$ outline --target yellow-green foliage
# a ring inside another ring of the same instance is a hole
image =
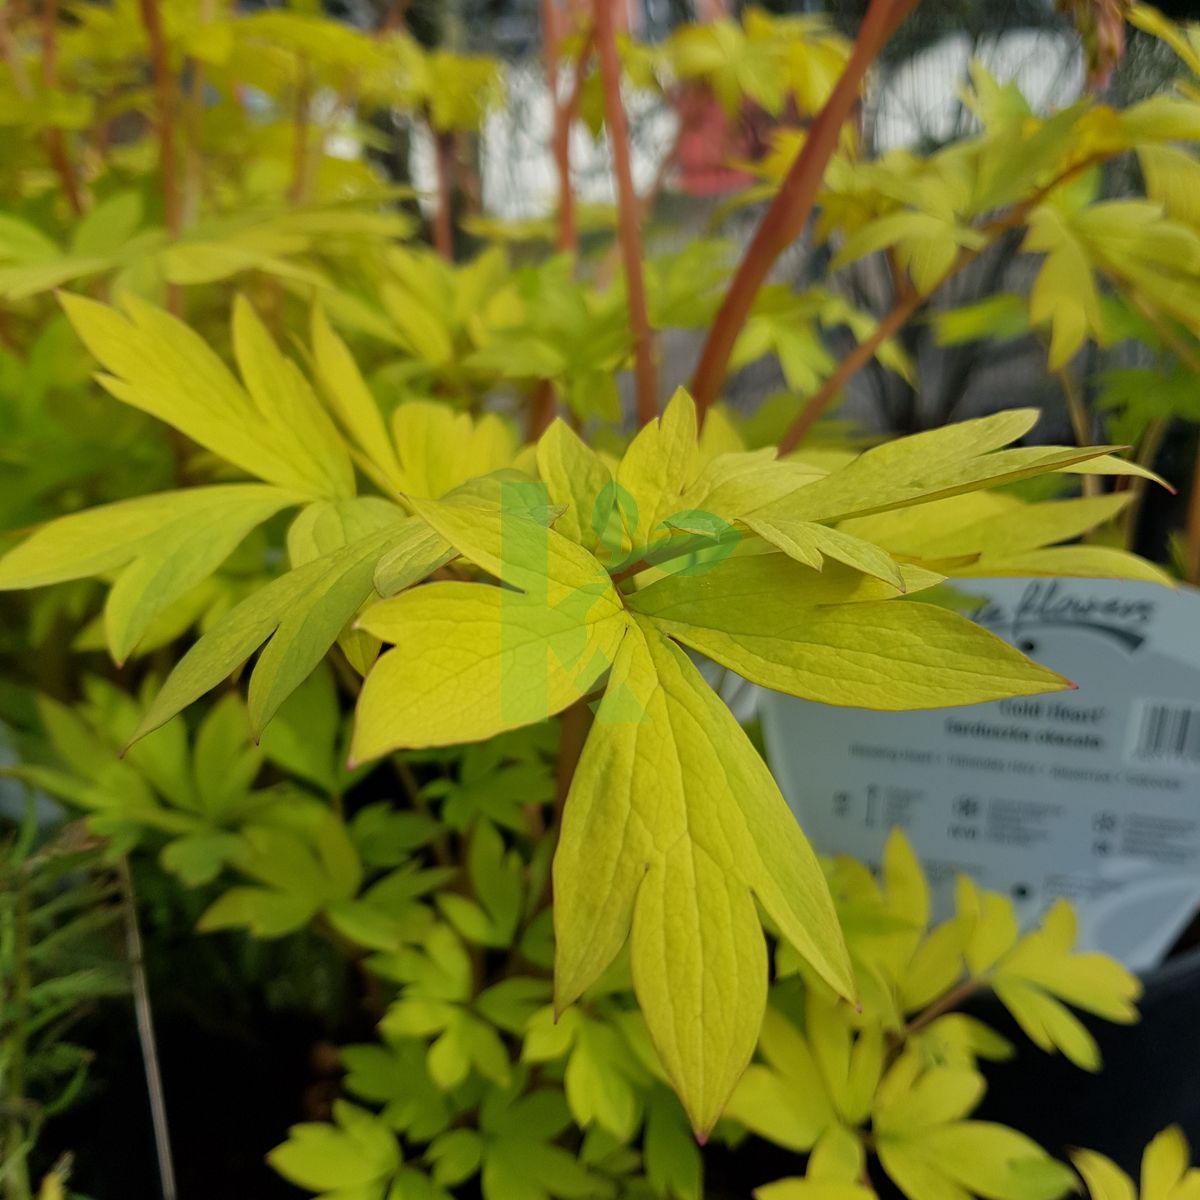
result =
[[[1086,1186],[1088,1196],[1093,1200],[1155,1200],[1188,1200],[1200,1194],[1200,1170],[1190,1166],[1190,1147],[1179,1126],[1171,1126],[1156,1136],[1145,1149],[1141,1164],[1140,1187],[1109,1159],[1093,1151],[1077,1150],[1071,1156],[1076,1169]]]
[[[1092,1071],[1101,1067],[1095,1042],[1066,1004],[1120,1023],[1137,1020],[1138,980],[1104,955],[1074,952],[1075,922],[1069,905],[1060,901],[1046,914],[1040,927],[1021,936],[1011,900],[997,893],[981,893],[964,877],[959,877],[956,913],[931,929],[928,885],[905,839],[894,831],[885,850],[881,880],[850,859],[831,864],[830,880],[863,999],[857,1011],[838,1001],[789,950],[783,950],[758,1056],[734,1092],[728,1112],[758,1134],[794,1149],[814,1152],[807,1179],[771,1185],[760,1193],[769,1200],[822,1194],[813,1185],[827,1178],[851,1186],[862,1182],[864,1156],[870,1152],[910,1200],[979,1196],[1024,1200],[1061,1195],[1072,1187],[1070,1172],[1028,1139],[1005,1127],[969,1118],[985,1091],[979,1062],[1010,1058],[1014,1046],[976,1018],[951,1010],[969,994],[990,987],[1035,1044]],[[790,981],[797,969],[806,983],[800,995]]]
[[[1105,448],[1004,449],[1037,418],[1019,410],[884,444],[829,472],[739,449],[701,450],[693,401],[683,392],[633,440],[614,469],[558,423],[518,468],[502,466],[515,447],[500,431],[463,425],[469,440],[443,439],[447,411],[420,401],[395,409],[395,445],[343,356],[337,412],[394,496],[355,495],[350,446],[296,366],[281,354],[246,304],[236,307],[233,337],[242,383],[178,320],[131,300],[128,316],[75,297],[67,308],[115,397],[168,418],[194,441],[265,480],[129,501],[54,521],[0,561],[0,586],[23,587],[117,571],[105,610],[110,647],[121,658],[189,588],[202,582],[253,526],[284,507],[300,507],[287,541],[293,569],[233,606],[182,658],[132,735],[136,741],[228,676],[266,642],[249,680],[250,727],[260,732],[337,639],[370,636],[352,655],[366,671],[351,753],[358,762],[395,750],[474,742],[556,715],[609,680],[570,790],[556,863],[557,1005],[568,1006],[602,974],[630,935],[635,986],[655,1045],[698,1131],[712,1127],[752,1052],[766,999],[767,967],[755,898],[787,941],[843,996],[855,997],[856,985],[821,872],[760,758],[679,646],[699,651],[761,685],[827,702],[893,709],[959,704],[1061,688],[1065,682],[950,610],[910,598],[982,559],[996,536],[987,521],[961,531],[956,556],[891,553],[838,525],[1104,459]],[[1022,536],[1041,571],[1055,570],[1055,551],[1037,548],[1105,518],[1108,507],[1076,509],[1066,525],[1053,504],[1023,506]],[[435,500],[420,495],[399,457],[423,448],[425,479],[439,492],[442,469],[478,445],[480,474]],[[1149,566],[1111,549],[1105,562],[1111,572],[1154,576]],[[325,357],[345,350],[318,318]],[[414,587],[447,565],[460,577]],[[372,664],[379,642],[395,646]]]
[[[680,391],[633,433],[625,429],[618,380],[643,344],[630,280],[613,278],[608,252],[541,254],[555,223],[473,224],[497,242],[457,261],[419,244],[411,194],[328,148],[378,110],[397,111],[453,149],[503,100],[499,66],[292,12],[253,13],[187,0],[160,6],[175,86],[174,178],[145,74],[148,34],[133,1],[73,5],[49,84],[28,29],[16,29],[0,104],[12,212],[0,215],[0,413],[29,495],[0,507],[36,529],[4,539],[0,590],[56,589],[20,612],[42,645],[65,629],[79,650],[107,649],[131,688],[89,679],[81,703],[39,702],[45,753],[11,772],[77,807],[116,851],[155,850],[168,873],[210,895],[199,926],[273,938],[311,929],[361,964],[379,1015],[379,1042],[343,1048],[346,1093],[330,1123],[300,1124],[270,1158],[282,1176],[331,1200],[436,1200],[477,1177],[487,1200],[615,1196],[699,1199],[700,1139],[759,1136],[810,1156],[807,1174],[760,1189],[766,1200],[865,1200],[881,1170],[912,1200],[1051,1200],[1072,1188],[1072,1173],[1022,1134],[972,1118],[985,1086],[980,1067],[1013,1047],[956,1005],[972,991],[991,988],[1035,1045],[1096,1071],[1098,1048],[1073,1008],[1119,1023],[1135,1019],[1136,981],[1109,959],[1074,952],[1074,917],[1062,903],[1024,934],[1008,901],[959,880],[954,916],[931,928],[927,882],[898,833],[876,881],[860,863],[818,861],[750,738],[696,666],[703,657],[761,686],[831,704],[894,710],[958,705],[1060,689],[1069,683],[956,613],[943,585],[980,576],[1048,574],[1168,581],[1159,568],[1091,536],[1125,512],[1135,491],[1101,491],[1102,477],[1157,478],[1114,446],[1026,444],[1039,414],[1017,408],[865,447],[829,425],[783,456],[775,446],[793,418],[806,423],[848,380],[830,333],[851,334],[857,359],[921,382],[891,322],[846,299],[841,266],[886,253],[905,317],[970,260],[1013,230],[1037,264],[1031,291],[937,314],[933,328],[945,344],[1039,331],[1057,371],[1086,343],[1140,336],[1186,384],[1199,327],[1200,229],[1191,185],[1200,112],[1193,83],[1120,112],[1090,96],[1046,118],[977,69],[967,99],[979,127],[949,147],[866,159],[848,125],[819,192],[815,235],[834,249],[831,275],[801,290],[768,285],[730,341],[732,365],[776,359],[790,393],[749,420]],[[751,8],[742,20],[684,29],[659,47],[620,46],[630,88],[705,87],[732,114],[749,98],[771,113],[819,111],[845,65],[850,47],[815,17],[776,19]],[[728,283],[727,245],[708,239],[644,263],[650,333],[709,326]],[[579,75],[581,115],[599,130],[605,110],[588,38],[564,47]],[[1099,167],[1129,153],[1142,163],[1145,197],[1098,199]],[[1147,1198],[1191,1196],[1176,1149],[1155,1149]],[[93,452],[50,470],[79,412],[102,429]],[[803,138],[784,134],[748,197],[772,195]],[[1196,67],[1195,36],[1141,7],[1134,16]],[[1130,1194],[1097,1159],[1079,1167],[1104,1200]],[[138,117],[127,141],[87,137],[112,111]],[[373,773],[404,800],[364,802],[357,786]],[[247,85],[266,98],[258,117],[238,98]]]

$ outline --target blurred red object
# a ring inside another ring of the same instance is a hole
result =
[[[683,87],[675,100],[681,126],[676,155],[678,189],[688,194],[700,196],[721,195],[745,186],[754,180],[751,176],[731,164],[756,160],[766,152],[768,134],[774,123],[769,116],[755,105],[747,104],[736,117],[731,117],[708,90],[700,87]],[[730,0],[694,0],[694,19],[701,22],[722,20],[730,15]]]
[[[747,173],[729,164],[733,162],[752,160],[762,153],[756,127],[762,110],[748,111],[737,119],[731,119],[710,91],[700,87],[687,87],[680,90],[676,105],[681,124],[677,150],[678,188],[687,194],[701,196],[720,195],[744,186],[752,179]]]

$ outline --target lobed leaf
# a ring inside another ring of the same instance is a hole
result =
[[[361,762],[398,748],[449,745],[478,740],[552,716],[585,695],[609,667],[625,627],[617,605],[603,597],[576,609],[554,608],[522,594],[480,583],[433,583],[376,604],[360,619],[359,627],[398,647],[386,653],[369,673],[357,706],[352,758]]]
[[[233,327],[235,350],[244,380],[244,388],[202,337],[176,318],[130,295],[122,302],[127,314],[77,295],[63,295],[63,307],[82,340],[107,371],[99,380],[116,398],[161,419],[236,466],[267,481],[314,496],[344,497],[354,493],[353,471],[343,441],[296,366],[279,352],[245,299],[235,304]]]
[[[140,739],[225,679],[270,638],[270,644],[251,675],[250,701],[251,727],[259,733],[287,697],[311,673],[370,594],[375,563],[397,534],[397,529],[382,530],[295,569],[274,580],[235,606],[190,648],[165,681],[130,740]]]
[[[253,529],[282,509],[303,502],[303,494],[266,485],[232,484],[163,493],[106,505],[51,521],[0,560],[0,589],[34,587],[113,572],[118,574],[105,603],[106,638],[114,658],[123,663],[162,612],[196,585],[209,577]]]
[[[669,577],[631,596],[630,609],[650,619],[657,628],[759,685],[825,703],[888,710],[949,706],[1070,687],[1061,676],[1027,659],[1008,644],[959,615],[931,605],[875,599],[894,590],[860,573],[832,567],[819,575],[782,555],[734,556],[699,579]],[[925,575],[905,566],[905,577],[927,587]]]
[[[766,1001],[766,958],[752,894],[784,934],[839,992],[853,993],[850,969],[823,874],[765,766],[728,712],[686,657],[647,622],[638,619],[623,639],[606,693],[574,776],[555,862],[556,1006],[559,1012],[596,981],[630,934],[634,984],[652,1039],[697,1131],[706,1133],[719,1114],[753,1050]]]

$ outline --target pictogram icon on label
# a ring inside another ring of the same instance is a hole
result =
[[[949,910],[953,875],[965,872],[985,887],[1009,894],[1025,921],[1034,921],[1056,897],[1067,896],[1078,908],[1081,944],[1114,955],[1136,970],[1156,966],[1200,904],[1200,591],[1129,582],[1053,579],[970,580],[969,592],[982,599],[972,618],[1079,685],[1076,691],[956,708],[894,714],[828,706],[763,692],[761,705],[768,756],[781,788],[817,850],[877,863],[890,828],[902,827],[929,872],[939,907]]]

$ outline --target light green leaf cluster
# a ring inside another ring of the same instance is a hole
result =
[[[802,115],[817,112],[840,76],[850,48],[823,18],[814,16],[781,18],[756,7],[748,7],[740,23],[723,19],[681,28],[667,41],[661,52],[664,67],[680,80],[705,83],[731,116],[737,113],[747,97],[775,116],[791,101]]]
[[[356,720],[355,756],[481,738],[553,715],[583,697],[607,674],[607,685],[568,797],[555,871],[558,1006],[564,1008],[591,986],[630,937],[634,984],[656,1047],[698,1130],[710,1127],[751,1053],[765,999],[766,967],[752,894],[784,934],[834,987],[849,995],[854,988],[820,873],[758,756],[673,641],[695,648],[756,682],[827,701],[889,707],[961,703],[1062,685],[1055,677],[944,608],[896,600],[943,577],[899,562],[871,543],[828,529],[821,521],[915,504],[1087,460],[1103,451],[998,450],[1031,423],[1024,413],[976,422],[875,450],[828,477],[749,456],[756,473],[740,478],[738,451],[701,461],[691,403],[683,394],[634,440],[614,471],[558,426],[539,445],[538,460],[551,527],[527,515],[533,506],[417,504],[419,515],[468,561],[508,588],[481,583],[435,583],[374,606],[362,627],[395,646],[368,677]],[[747,544],[723,559],[697,563],[694,497],[730,530],[744,520]],[[816,546],[855,565],[813,570]],[[802,558],[794,530],[802,520],[818,532]],[[771,547],[785,529],[794,558]],[[677,936],[682,914],[689,914],[688,936]],[[751,533],[768,539],[755,553]]]
[[[313,795],[259,804],[238,799],[255,783],[263,757],[328,798],[354,783],[331,775],[338,749],[315,745],[331,714],[327,676],[291,699],[260,751],[248,744],[245,710],[229,696],[203,721],[190,754],[186,741],[167,741],[177,722],[135,746],[107,784],[127,796],[137,778],[147,801],[99,816],[160,845],[170,868],[204,859],[179,789],[192,785],[223,845],[210,870],[182,874],[189,884],[205,884],[218,872],[250,878],[223,892],[201,920],[201,929],[243,925],[256,937],[278,937],[309,926],[361,949],[363,967],[392,998],[380,1019],[381,1042],[343,1048],[347,1091],[366,1107],[338,1101],[332,1125],[297,1125],[269,1160],[286,1178],[321,1195],[444,1197],[476,1178],[486,1199],[614,1196],[699,1200],[701,1166],[684,1109],[666,1085],[690,1064],[653,1047],[654,992],[644,1020],[630,1005],[639,970],[637,940],[589,989],[586,1002],[556,1014],[547,973],[554,952],[543,936],[545,860],[527,811],[502,833],[476,809],[454,860],[463,863],[459,886],[448,887],[455,870],[421,867],[422,848],[456,834],[446,819],[457,797],[436,772],[420,790],[422,814],[367,804],[348,823]],[[896,834],[888,847],[879,884],[860,865],[841,860],[831,869],[832,894],[863,994],[860,1012],[840,1000],[788,943],[780,942],[777,976],[760,1036],[716,1135],[737,1142],[747,1130],[793,1150],[812,1150],[807,1175],[763,1187],[760,1197],[869,1200],[870,1163],[877,1162],[907,1195],[1035,1200],[1063,1195],[1070,1176],[1032,1143],[1012,1130],[971,1119],[984,1086],[977,1065],[1012,1049],[978,1020],[948,1010],[964,986],[992,985],[1021,1021],[1015,989],[1081,1004],[1111,1019],[1128,1019],[1136,989],[1128,975],[1099,956],[1070,954],[1071,918],[1064,905],[1050,912],[1042,928],[1019,939],[1008,902],[960,884],[960,913],[929,931],[929,888],[906,843]],[[48,719],[81,781],[62,795],[88,805],[84,777],[97,772],[138,716],[111,686],[96,686],[91,731],[50,709]],[[553,747],[522,732],[485,743],[492,772],[534,766]],[[474,771],[464,753],[445,752],[463,786]],[[507,969],[482,973],[483,953],[509,955]],[[808,981],[798,994],[797,963]]]
[[[1186,1138],[1179,1126],[1170,1126],[1157,1135],[1146,1147],[1141,1163],[1140,1188],[1110,1159],[1094,1151],[1076,1150],[1071,1157],[1076,1169],[1084,1183],[1090,1200],[1157,1200],[1189,1200],[1200,1193],[1200,1169],[1191,1166],[1190,1149]]]
[[[139,720],[139,707],[127,694],[102,679],[87,679],[84,703],[73,708],[44,697],[39,700],[40,719],[50,743],[50,763],[22,763],[8,772],[86,812],[91,830],[124,850],[147,836],[166,836],[161,851],[162,864],[192,886],[211,880],[218,874],[236,844],[235,830],[248,819],[269,820],[272,812],[298,803],[301,797],[279,790],[253,788],[265,758],[262,750],[249,744],[245,705],[231,694],[212,708],[190,738],[181,720],[173,721],[119,759],[117,755]]]
[[[827,288],[814,287],[798,293],[780,285],[762,289],[734,348],[731,364],[736,367],[752,362],[769,353],[777,357],[788,388],[801,395],[813,393],[838,364],[827,339],[828,330],[847,327],[857,341],[863,341],[874,332],[876,323],[873,317]],[[911,383],[914,379],[914,367],[895,339],[886,339],[875,352],[878,362]]]
[[[334,1106],[335,1124],[311,1123],[292,1126],[286,1142],[271,1152],[267,1160],[286,1180],[321,1194],[323,1200],[352,1196],[359,1200],[366,1200],[404,1194],[390,1187],[400,1167],[400,1159],[396,1140],[387,1126],[366,1111],[339,1099]]]
[[[851,1199],[867,1180],[866,1151],[909,1199],[986,1197],[1002,1200],[1050,1200],[1072,1190],[1072,1174],[1028,1138],[1008,1128],[970,1117],[985,1092],[979,1062],[1010,1057],[1014,1048],[979,1019],[951,1010],[974,991],[989,986],[1039,1047],[1060,1050],[1080,1066],[1097,1069],[1095,1042],[1062,1000],[1118,1023],[1135,1020],[1139,984],[1130,973],[1102,955],[1073,953],[1074,915],[1063,900],[1050,909],[1039,928],[1020,936],[1011,902],[960,879],[958,912],[931,928],[928,882],[903,836],[895,830],[887,845],[879,881],[858,862],[842,859],[831,865],[830,882],[863,997],[857,1012],[838,1000],[786,946],[781,949],[778,972],[755,1061],[740,1080],[729,1105],[728,1115],[782,1147],[813,1153],[807,1177],[769,1186],[762,1196],[821,1196],[826,1179],[844,1189],[831,1194]],[[796,964],[806,982],[799,997],[787,977]]]
[[[1194,93],[1155,96],[1120,111],[1089,97],[1049,116],[1036,114],[1014,84],[1001,85],[976,63],[965,99],[978,131],[924,155],[900,149],[864,163],[848,148],[831,165],[820,202],[819,235],[835,244],[834,266],[843,266],[884,250],[915,295],[929,296],[964,265],[1011,230],[1025,229],[1022,251],[1038,257],[1037,273],[1027,296],[992,297],[936,317],[940,339],[953,342],[985,328],[989,337],[1035,330],[1047,334],[1050,369],[1062,369],[1088,340],[1105,346],[1117,338],[1104,310],[1110,289],[1196,335],[1194,283],[1200,248],[1194,185],[1198,170],[1193,151],[1183,146],[1200,138],[1200,114]],[[1137,153],[1145,179],[1145,199],[1100,199],[1097,166],[1128,152]],[[1178,49],[1187,38],[1157,14],[1144,25]],[[897,303],[905,301],[904,287],[898,288]],[[777,180],[768,163],[761,170]]]
[[[250,724],[260,730],[335,641],[367,679],[358,713],[354,757],[486,738],[545,719],[603,686],[605,692],[568,801],[558,863],[559,1005],[587,991],[630,935],[635,982],[657,1050],[699,1129],[710,1127],[750,1055],[765,1000],[766,962],[755,903],[833,986],[848,994],[855,988],[821,876],[758,757],[678,647],[701,652],[752,680],[814,699],[884,708],[960,703],[1058,687],[1062,682],[947,610],[906,599],[950,574],[1063,569],[1152,577],[1134,561],[1096,548],[1045,549],[1113,515],[1115,503],[1026,506],[967,492],[1104,460],[1100,450],[1002,448],[1029,428],[1028,414],[1004,415],[880,447],[829,470],[698,439],[692,402],[682,395],[612,463],[555,424],[521,466],[538,474],[545,501],[510,501],[521,475],[478,491],[470,481],[516,462],[516,448],[504,424],[412,398],[397,405],[389,428],[366,379],[320,309],[313,319],[313,368],[326,406],[245,303],[236,308],[233,340],[240,381],[192,332],[139,300],[127,302],[128,317],[76,297],[67,306],[84,340],[107,368],[106,386],[130,405],[167,418],[191,439],[267,482],[266,491],[204,489],[182,494],[214,511],[208,527],[167,496],[53,525],[5,560],[5,581],[24,586],[123,569],[109,600],[109,643],[124,657],[162,612],[210,574],[253,527],[287,504],[306,503],[287,536],[293,570],[230,609],[174,671],[136,733],[154,729],[268,643],[250,679]],[[380,294],[395,336],[434,379],[468,390],[496,374],[551,379],[571,361],[573,378],[609,378],[629,344],[596,337],[599,310],[581,295],[568,333],[561,296],[548,306],[547,272],[513,288],[496,254],[457,269],[394,249]],[[306,881],[298,897],[232,892],[210,921],[245,920],[276,932],[326,910],[345,928],[372,929],[370,917],[354,909],[355,872],[328,875],[320,842],[289,849]],[[831,366],[816,341],[805,352],[793,331],[814,319],[862,320],[820,296],[800,312],[795,297],[745,332],[747,358],[769,346],[791,365],[794,386],[810,389]],[[463,934],[488,944],[512,935],[512,909],[448,901],[446,915]],[[528,369],[489,361],[489,349],[548,318]],[[252,835],[238,865],[271,892],[263,834]],[[400,503],[356,497],[355,467]],[[78,551],[115,527],[122,534],[103,556]],[[459,557],[458,579],[413,587]],[[979,514],[965,531],[950,515],[951,498]],[[353,325],[360,310],[331,297],[328,310]],[[671,934],[685,912],[695,932],[684,946]],[[604,350],[584,369],[575,361],[584,342]],[[614,771],[629,778],[628,795],[610,796]],[[599,876],[580,868],[594,854],[609,865]],[[940,504],[954,528],[938,543]],[[379,641],[396,646],[371,667]]]
[[[611,464],[556,423],[523,462],[539,479],[515,471],[461,486],[440,501],[424,497],[512,459],[513,445],[496,427],[420,403],[397,408],[395,448],[344,345],[318,313],[314,327],[315,366],[347,442],[297,368],[279,353],[247,306],[238,309],[233,330],[242,383],[176,321],[136,303],[130,321],[92,302],[72,300],[72,315],[110,372],[106,386],[125,401],[166,415],[161,397],[177,384],[187,403],[168,416],[202,444],[309,500],[288,535],[293,569],[237,604],[184,656],[133,733],[140,738],[230,674],[265,641],[248,692],[251,729],[259,733],[337,639],[367,674],[355,721],[352,760],[479,740],[538,723],[603,691],[566,803],[555,868],[556,1004],[560,1012],[590,989],[629,940],[633,981],[653,1043],[697,1130],[711,1129],[752,1054],[766,1003],[767,961],[758,907],[820,977],[847,997],[857,985],[823,875],[760,757],[681,648],[686,646],[763,685],[826,702],[895,709],[958,704],[1060,688],[1066,682],[951,611],[907,598],[959,569],[1060,569],[1047,545],[1110,517],[1115,504],[1001,505],[938,542],[939,503],[1033,475],[1105,461],[1105,449],[1003,448],[1032,425],[1034,413],[1003,414],[876,447],[830,471],[742,450],[728,425],[700,440],[693,401],[683,392]],[[354,908],[361,868],[326,831],[245,831],[237,866],[256,883],[227,894],[207,920],[281,932],[324,911],[345,930],[381,926],[376,914]],[[447,897],[444,914],[463,935],[486,946],[508,941],[518,919],[502,850],[475,839],[472,866],[492,880],[474,904]],[[22,585],[109,569],[123,561],[110,555],[66,566],[78,521],[93,541],[110,517],[100,512],[53,525],[0,564]],[[124,555],[152,564],[170,502],[125,516]],[[357,498],[348,446],[357,444],[359,466],[393,489],[399,502]],[[453,1079],[482,1053],[461,1030],[443,1044]],[[246,525],[240,508],[236,520],[185,582],[213,568]],[[147,600],[123,579],[114,592],[128,605],[162,604],[181,589]],[[904,542],[905,513],[933,510],[916,543]],[[234,434],[257,421],[270,454]],[[1110,574],[1149,574],[1110,552]],[[413,587],[448,562],[457,577]],[[269,865],[277,855],[295,866],[293,883]],[[393,647],[371,665],[379,642]]]
[[[160,298],[165,285],[190,286],[226,281],[255,272],[289,285],[329,289],[334,286],[322,259],[351,259],[373,247],[410,236],[414,225],[404,214],[382,210],[395,196],[395,191],[370,181],[352,201],[315,202],[282,212],[251,208],[205,219],[179,239],[168,240],[166,231],[146,219],[141,194],[121,191],[97,205],[77,226],[64,246],[22,217],[5,214],[0,221],[0,296],[11,302],[26,301],[68,284],[78,286],[96,279],[109,278],[114,293]]]
[[[957,913],[925,936],[931,910],[928,886],[907,842],[895,831],[885,850],[882,883],[877,883],[858,863],[839,859],[830,879],[862,991],[864,1014],[893,1031],[903,1030],[910,1019],[950,989],[963,993],[991,987],[1031,1039],[1045,1051],[1059,1050],[1084,1069],[1100,1068],[1094,1039],[1064,1005],[1069,1004],[1109,1021],[1124,1023],[1135,1021],[1140,985],[1134,976],[1103,955],[1074,952],[1075,922],[1069,905],[1059,901],[1046,914],[1039,929],[1021,935],[1012,901],[996,893],[982,892],[963,876],[957,881]],[[971,1061],[975,1056],[996,1057],[1007,1054],[1003,1043],[956,1019],[944,1026],[940,1020],[921,1024],[921,1039],[935,1058]]]
[[[330,418],[295,365],[280,352],[248,302],[240,298],[234,308],[232,331],[235,354],[241,375],[240,384],[200,336],[166,313],[130,296],[125,303],[127,315],[79,296],[66,296],[63,304],[82,340],[107,373],[100,380],[116,398],[169,423],[192,440],[250,474],[281,487],[294,489],[314,498],[343,498],[354,494],[351,464]]]
[[[105,636],[114,658],[122,662],[179,603],[186,603],[255,528],[285,508],[304,506],[289,530],[288,547],[293,570],[222,614],[182,663],[145,717],[138,736],[155,728],[226,677],[267,641],[253,674],[249,714],[258,732],[337,640],[359,671],[366,672],[378,648],[347,628],[377,581],[385,593],[418,582],[445,562],[449,546],[395,503],[376,497],[357,497],[353,459],[391,495],[441,495],[511,463],[517,449],[506,425],[497,416],[476,420],[435,403],[412,401],[396,408],[392,422],[399,451],[387,433],[379,409],[341,340],[318,312],[314,320],[314,358],[329,410],[292,361],[280,353],[248,303],[235,307],[233,336],[241,383],[195,333],[167,314],[130,297],[127,318],[93,301],[68,296],[64,302],[81,336],[110,373],[103,380],[117,398],[167,421],[191,439],[267,483],[215,485],[150,496],[76,514],[49,524],[2,559],[0,587],[25,588],[97,575],[115,578],[105,608]]]
[[[832,351],[847,330],[871,360],[916,387],[916,360],[892,334],[948,277],[1012,231],[1035,261],[1032,289],[933,317],[941,342],[1041,334],[1057,371],[1086,345],[1141,339],[1157,361],[1103,383],[1123,431],[1189,413],[1200,267],[1196,80],[1121,113],[1092,98],[1045,117],[979,70],[965,99],[977,125],[955,146],[864,161],[849,123],[819,197],[816,230],[838,270],[884,255],[898,310],[883,319],[848,301],[844,280],[762,289],[733,347],[731,367],[777,361],[790,394],[747,421],[680,395],[629,439],[616,378],[634,362],[633,286],[591,243],[615,223],[610,206],[580,207],[581,252],[535,255],[536,241],[570,242],[557,219],[460,222],[494,244],[466,262],[404,242],[417,228],[366,152],[391,148],[365,118],[386,110],[434,135],[442,167],[463,152],[503,92],[498,64],[292,9],[244,13],[222,0],[165,0],[157,6],[180,119],[166,126],[146,77],[145,5],[79,1],[57,29],[56,59],[24,13],[5,14],[1,176],[13,211],[0,214],[0,457],[24,473],[0,498],[6,525],[53,518],[0,556],[0,589],[56,588],[27,611],[42,646],[70,628],[146,683],[138,698],[91,679],[78,706],[41,701],[42,744],[12,773],[75,807],[112,853],[145,849],[204,898],[200,928],[322,943],[344,961],[380,1040],[342,1049],[346,1093],[328,1124],[300,1124],[270,1158],[282,1176],[331,1200],[446,1200],[459,1189],[492,1200],[700,1200],[700,1135],[737,1143],[752,1133],[811,1156],[807,1173],[760,1189],[766,1200],[869,1200],[879,1170],[913,1200],[1052,1200],[1072,1185],[1069,1172],[1021,1134],[974,1119],[985,1061],[1012,1054],[1010,1043],[954,1004],[988,987],[1036,1045],[1094,1071],[1099,1051],[1074,1009],[1116,1022],[1134,1020],[1137,982],[1112,961],[1075,951],[1074,917],[1060,904],[1023,935],[1008,901],[959,882],[955,915],[930,929],[929,888],[907,844],[893,838],[878,881],[860,864],[818,862],[748,735],[704,678],[699,657],[761,685],[827,703],[895,710],[983,701],[1067,686],[940,602],[943,581],[1036,573],[1165,581],[1156,567],[1085,537],[1136,507],[1132,492],[1069,494],[1074,474],[1155,477],[1099,447],[1021,445],[1037,415],[1020,409],[871,447],[812,441],[780,459],[780,417],[835,398],[849,368]],[[803,117],[752,170],[764,181],[720,208],[768,197],[790,169],[851,50],[823,17],[776,17],[749,5],[742,16],[619,47],[626,85]],[[728,245],[707,237],[644,263],[650,332],[710,326],[732,267]],[[1186,1200],[1196,1189],[1180,1137],[1168,1131],[1149,1151],[1142,1189],[1149,1200]],[[594,39],[576,31],[559,50],[575,67],[579,115],[598,134],[603,121]],[[1133,17],[1198,73],[1197,33],[1140,6]],[[1100,199],[1096,167],[1136,154],[1146,197]],[[1131,1197],[1116,1168],[1082,1155],[1077,1164],[1096,1196]],[[149,655],[195,629],[201,633],[161,684]],[[95,359],[119,413],[92,406],[80,345]],[[77,342],[48,295],[66,283],[89,293],[62,297]],[[1040,479],[1059,489],[1036,502],[1010,486]],[[84,455],[64,433],[73,426],[97,431]],[[255,655],[245,702],[228,684]],[[343,722],[333,669],[357,711]]]

